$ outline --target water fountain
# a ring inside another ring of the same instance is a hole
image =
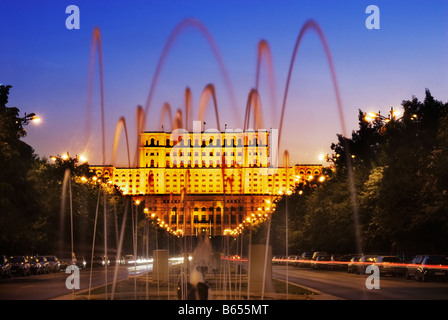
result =
[[[242,262],[238,262],[239,277],[231,277],[230,260],[220,261],[220,266],[213,265],[213,256],[208,237],[199,239],[198,243],[193,253],[192,267],[188,266],[188,251],[185,236],[181,251],[184,258],[184,263],[178,276],[178,299],[205,299],[211,297],[211,287],[207,282],[206,277],[210,270],[219,270],[221,282],[217,287],[222,291],[225,298],[241,298],[242,286]],[[186,19],[179,24],[170,35],[164,47],[153,77],[145,107],[137,106],[137,144],[133,167],[138,166],[138,151],[139,141],[138,134],[144,130],[156,85],[167,55],[178,36],[186,29],[192,27],[199,31],[207,41],[215,56],[225,81],[232,102],[236,125],[240,119],[232,88],[232,84],[217,46],[209,32],[199,21],[192,19]],[[255,129],[263,128],[263,120],[262,105],[259,93],[260,73],[261,65],[264,60],[268,68],[268,79],[270,87],[272,119],[276,121],[277,111],[275,104],[275,92],[274,71],[270,49],[267,41],[263,40],[258,43],[255,86],[248,94],[243,126],[244,130],[249,129],[251,118]],[[247,269],[248,274],[247,293],[246,299],[250,299],[251,293],[259,285],[262,299],[264,299],[266,290],[270,290],[270,246],[269,242],[270,234],[270,218],[268,220],[266,244],[261,247],[257,247],[251,243],[251,230],[249,236],[247,250],[249,254]],[[318,24],[311,20],[306,22],[300,31],[294,49],[289,67],[278,129],[278,143],[280,147],[288,93],[293,69],[298,50],[303,37],[308,31],[313,30],[317,33],[324,49],[331,72],[342,130],[345,137],[346,131],[341,100],[335,70],[329,48],[323,33]],[[160,113],[160,126],[164,123],[167,115],[171,129],[180,128],[191,129],[192,116],[193,110],[191,90],[187,87],[185,91],[185,99],[184,110],[178,109],[173,117],[170,104],[166,102],[163,106]],[[102,142],[103,166],[105,162],[105,139],[103,73],[100,30],[95,28],[93,37],[88,92],[89,99],[88,110],[90,111],[91,105],[94,52],[97,50],[99,57],[100,71]],[[208,83],[201,94],[197,118],[202,124],[210,98],[212,98],[218,131],[221,131],[218,102],[214,85]],[[116,159],[117,146],[122,130],[125,132],[128,162],[131,168],[130,150],[125,118],[121,117],[117,124],[112,153],[112,162]],[[359,242],[358,221],[353,178],[350,170],[349,179],[351,190],[356,234]],[[126,207],[121,229],[117,254],[121,255],[128,208]],[[229,241],[230,236],[227,236],[220,247],[221,255],[231,256]],[[226,168],[222,166],[223,197],[225,201],[228,180],[224,180]],[[133,231],[135,236],[137,231],[137,215],[131,212]],[[98,206],[97,205],[92,250],[92,258],[94,253],[96,225],[98,216]],[[236,252],[243,256],[243,233]],[[113,281],[112,298],[114,298],[118,267],[116,267]],[[289,151],[284,150],[285,167],[289,166]],[[183,189],[181,195],[183,205],[188,193],[188,187]],[[106,223],[107,211],[104,207],[104,233],[107,234]],[[257,279],[257,273],[261,273],[261,282],[251,282],[251,279]],[[134,255],[137,256],[137,242],[134,236]],[[286,232],[286,255],[288,252],[288,232]],[[107,256],[107,240],[104,238],[105,254]],[[263,268],[253,261],[262,261]],[[288,230],[288,215],[286,214],[286,230]],[[236,294],[239,280],[239,295]],[[346,158],[349,169],[350,159]],[[156,249],[159,250],[156,237]],[[91,125],[88,117],[87,125]],[[166,281],[170,282],[168,274]],[[99,204],[100,192],[97,199]],[[232,280],[234,288],[232,293]]]

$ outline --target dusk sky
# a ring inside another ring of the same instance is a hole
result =
[[[448,101],[448,40],[448,4],[447,0],[392,1],[334,0],[292,1],[251,0],[209,1],[90,1],[70,0],[21,1],[3,1],[0,13],[1,54],[0,65],[0,84],[12,85],[8,107],[19,107],[21,114],[35,112],[43,119],[39,125],[29,124],[25,141],[33,147],[38,156],[47,157],[68,152],[72,155],[86,154],[91,164],[101,164],[101,138],[99,69],[96,63],[91,116],[87,111],[88,76],[93,29],[97,26],[101,32],[104,75],[104,91],[106,115],[106,162],[110,161],[111,148],[118,119],[123,116],[127,120],[131,151],[135,148],[136,122],[136,107],[146,103],[156,68],[166,42],[177,25],[187,18],[197,19],[210,33],[220,52],[233,87],[227,87],[215,56],[204,36],[194,28],[187,28],[178,35],[166,58],[157,83],[147,119],[146,130],[159,130],[162,105],[167,101],[173,110],[183,109],[185,88],[189,87],[193,93],[194,116],[196,116],[201,93],[207,84],[212,83],[216,89],[221,127],[242,128],[248,94],[255,85],[258,42],[263,39],[268,42],[272,53],[276,92],[274,106],[269,89],[269,74],[265,63],[262,67],[259,88],[263,112],[264,128],[278,128],[287,76],[295,43],[302,26],[310,19],[318,23],[328,42],[335,68],[348,132],[357,129],[358,110],[387,112],[413,96],[423,100],[426,87],[437,100]],[[318,154],[331,153],[330,144],[337,141],[336,134],[342,133],[331,75],[322,44],[314,31],[310,30],[304,37],[297,55],[290,85],[282,134],[281,154],[288,149],[292,163],[319,163]],[[66,8],[74,4],[80,9],[80,29],[66,29]],[[367,29],[365,23],[367,18],[366,7],[373,4],[380,9],[380,29]],[[211,102],[206,115],[207,128],[217,127]],[[89,116],[92,124],[91,138],[86,137],[86,122]],[[232,107],[231,90],[239,113]],[[119,161],[126,158],[122,152]],[[164,129],[171,127],[165,122]]]

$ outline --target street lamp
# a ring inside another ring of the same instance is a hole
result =
[[[40,118],[34,113],[26,114],[25,112],[25,116],[23,118],[19,118],[18,117],[17,122],[20,122],[24,124],[28,124],[31,121],[39,122],[40,120]]]
[[[376,113],[374,112],[370,112],[365,115],[364,118],[365,121],[370,122],[377,120],[383,121],[387,123],[391,121],[396,121],[400,120],[403,116],[403,112],[401,110],[395,109],[392,106],[391,108],[388,116],[386,117],[380,114],[380,112]]]

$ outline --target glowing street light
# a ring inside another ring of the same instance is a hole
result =
[[[391,120],[395,121],[400,120],[403,116],[403,111],[398,109],[394,109],[392,106],[388,116],[386,117],[380,114],[380,112],[376,113],[377,112],[370,112],[365,115],[364,118],[365,121],[370,122],[377,120],[383,121],[386,123],[390,122]]]
[[[88,160],[87,159],[84,155],[80,155],[82,156],[79,156],[79,161],[82,163],[87,163]]]
[[[41,122],[41,118],[35,115],[31,118],[30,122],[31,121],[36,124],[40,124]]]
[[[24,124],[27,124],[32,121],[33,122],[38,123],[40,122],[40,118],[34,113],[26,114],[26,112],[23,118],[18,118],[16,121],[17,123],[20,122]]]

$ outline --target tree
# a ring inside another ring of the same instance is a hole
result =
[[[444,240],[448,231],[448,105],[433,98],[429,90],[426,90],[423,103],[414,97],[401,103],[404,110],[402,117],[393,112],[388,118],[378,114],[369,117],[359,109],[359,127],[349,138],[337,134],[338,142],[331,145],[334,154],[327,159],[334,165],[334,172],[329,173],[325,183],[318,188],[314,188],[301,198],[289,197],[288,204],[291,230],[290,247],[296,250],[317,250],[337,252],[352,252],[358,248],[354,245],[358,241],[363,252],[406,253],[410,255],[425,252],[443,253],[448,251],[448,243]],[[276,229],[272,232],[275,245],[284,242],[284,199],[280,199],[272,219],[272,224]],[[300,208],[300,214],[294,212],[293,208]],[[359,229],[359,238],[355,231]]]
[[[17,250],[24,250],[32,241],[34,233],[34,227],[39,224],[38,207],[33,195],[33,191],[30,185],[27,181],[27,176],[35,158],[34,150],[27,144],[20,139],[27,135],[24,126],[33,118],[28,116],[20,117],[18,108],[12,107],[7,107],[10,86],[0,85],[0,213],[0,249],[5,253]]]

